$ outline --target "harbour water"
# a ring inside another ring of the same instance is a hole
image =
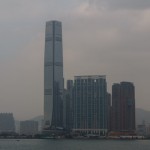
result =
[[[150,141],[148,140],[75,140],[57,139],[34,139],[22,139],[18,140],[14,139],[1,139],[0,142],[0,150],[149,150],[150,148]]]

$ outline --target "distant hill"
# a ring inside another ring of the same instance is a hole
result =
[[[146,111],[146,110],[140,108],[136,108],[136,124],[141,124],[144,120],[146,124],[150,124],[150,111]]]
[[[42,116],[37,116],[31,119],[28,120],[32,120],[40,122],[44,119],[44,116],[40,115]]]

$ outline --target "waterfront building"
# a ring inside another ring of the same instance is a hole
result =
[[[32,136],[36,134],[38,134],[38,122],[36,121],[30,120],[26,120],[28,121],[21,121],[20,124],[20,134],[23,135],[32,135]]]
[[[120,97],[121,92],[120,89],[121,91],[120,85],[119,83],[115,83],[114,85],[113,83],[112,90],[112,118],[111,122],[112,121],[111,125],[112,125],[111,129],[113,130],[111,131],[120,131],[121,129],[121,110],[122,112],[121,107],[121,95]]]
[[[106,113],[107,111],[107,123],[108,131],[111,131],[111,120],[112,116],[111,111],[112,107],[111,106],[111,94],[109,93],[107,93],[106,101],[107,99],[106,104],[107,108],[106,106],[107,110]]]
[[[107,91],[106,76],[94,75],[90,76],[75,76],[74,82],[73,97],[73,132],[85,135],[89,135],[93,134],[96,135],[105,136],[108,130],[107,123],[107,97]]]
[[[141,125],[137,125],[137,128],[136,132],[137,130],[137,135],[142,136],[146,136],[147,132],[146,133],[147,129],[147,128],[145,124],[139,124]]]
[[[134,132],[135,130],[135,89],[133,83],[129,82],[122,82],[119,84],[117,83],[113,84],[112,89],[112,124],[112,129],[113,131],[130,132]]]
[[[59,127],[62,127],[63,125],[63,101],[62,103],[64,86],[63,83],[63,58],[62,39],[62,26],[61,22],[57,21],[48,21],[47,23],[46,21],[45,40],[45,47],[44,66],[44,129],[42,130],[54,130]]]
[[[67,88],[64,93],[64,97],[63,101],[64,99],[63,111],[64,117],[63,115],[64,122],[64,126],[67,130],[71,130],[73,126],[73,112],[72,105],[73,87],[73,80],[67,80]]]
[[[145,136],[149,137],[150,135],[150,125],[145,122],[145,120],[143,120],[142,123],[137,125],[136,130],[138,136]]]
[[[0,133],[14,133],[15,131],[15,123],[14,118],[12,113],[0,113]]]
[[[149,137],[150,137],[150,124],[147,124],[146,127],[146,136]]]

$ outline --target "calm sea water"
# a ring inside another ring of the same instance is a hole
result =
[[[22,139],[19,141],[13,139],[11,140],[6,139],[8,140],[0,140],[0,150],[150,150],[150,140],[109,140],[61,140],[63,139],[55,140],[32,140],[34,139],[30,140]]]

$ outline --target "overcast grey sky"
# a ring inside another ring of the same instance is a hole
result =
[[[28,119],[43,114],[43,74],[44,42],[45,22],[49,20],[60,20],[63,24],[63,39],[64,61],[64,74],[65,80],[72,79],[76,75],[107,75],[108,90],[110,93],[112,84],[116,82],[127,81],[134,82],[136,91],[136,106],[150,111],[150,79],[150,71],[149,67],[150,63],[150,0],[0,0],[0,112],[13,112],[15,119]]]

